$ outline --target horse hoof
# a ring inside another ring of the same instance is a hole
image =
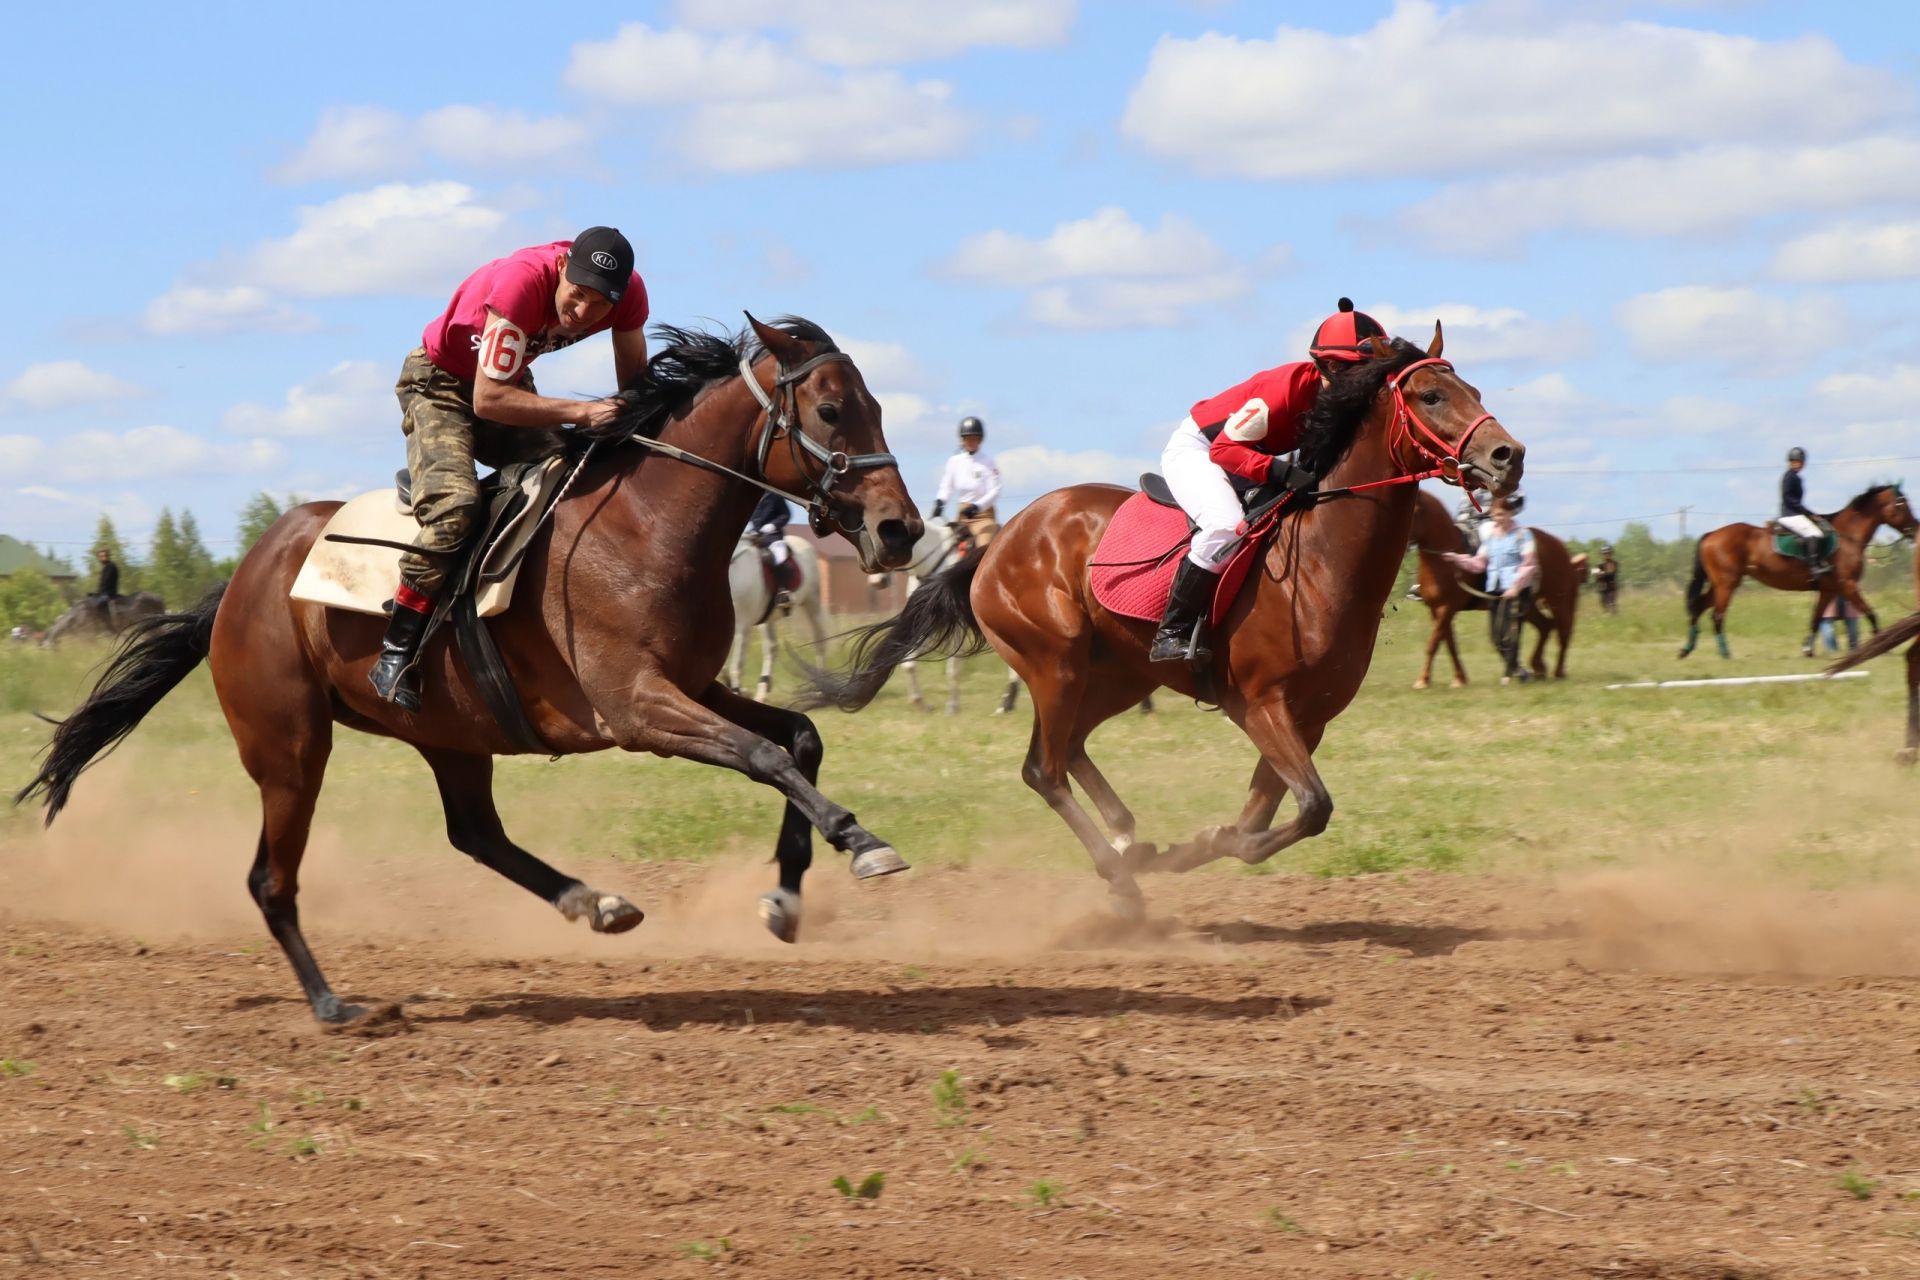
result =
[[[1138,888],[1130,883],[1124,885],[1116,884],[1110,887],[1109,906],[1115,917],[1127,924],[1136,925],[1145,922],[1147,915],[1144,899]]]
[[[760,897],[758,909],[761,920],[772,934],[781,941],[790,944],[797,941],[801,916],[801,903],[800,896],[783,888],[776,888]]]
[[[892,847],[883,845],[854,855],[849,868],[857,879],[873,878],[909,870],[909,865]]]
[[[383,1002],[370,1006],[343,1004],[335,1001],[330,1010],[316,1009],[316,1016],[324,1032],[353,1035],[378,1036],[402,1033],[412,1028],[401,1006],[390,1002]]]
[[[600,895],[595,905],[591,920],[592,931],[604,934],[620,934],[635,928],[644,921],[644,912],[623,898],[612,895]]]
[[[1468,682],[1463,679],[1456,678],[1450,682],[1450,688],[1455,689],[1467,688]]]
[[[1417,690],[1425,690],[1430,688],[1430,682],[1426,677],[1416,679],[1411,688]]]

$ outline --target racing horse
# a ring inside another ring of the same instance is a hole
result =
[[[728,571],[734,618],[733,638],[726,669],[727,686],[736,692],[743,691],[743,671],[751,634],[758,632],[763,648],[763,666],[754,693],[755,701],[765,702],[771,693],[778,638],[776,619],[776,589],[771,585],[757,541],[744,535],[735,548]],[[825,645],[826,631],[821,599],[821,576],[818,551],[803,539],[789,536],[784,539],[799,578],[799,586],[789,594],[788,609],[805,619],[811,630],[816,649]]]
[[[1697,647],[1700,615],[1711,606],[1716,643],[1723,658],[1731,657],[1724,631],[1725,616],[1733,594],[1747,575],[1777,590],[1817,592],[1802,653],[1813,657],[1819,619],[1836,595],[1843,596],[1879,632],[1877,617],[1859,588],[1868,543],[1883,524],[1911,537],[1916,531],[1917,520],[1899,483],[1871,485],[1840,511],[1825,517],[1837,536],[1832,572],[1815,580],[1806,561],[1781,555],[1773,545],[1772,526],[1732,523],[1709,532],[1697,543],[1694,570],[1686,594],[1689,633],[1677,656],[1684,659]]]
[[[1486,593],[1469,589],[1459,571],[1444,561],[1444,553],[1467,551],[1466,537],[1438,497],[1423,490],[1417,496],[1411,539],[1418,553],[1417,587],[1421,601],[1429,608],[1434,623],[1415,690],[1430,688],[1432,667],[1440,643],[1445,644],[1454,672],[1451,687],[1462,688],[1469,682],[1454,637],[1453,620],[1461,613],[1490,607]],[[1539,578],[1533,603],[1523,621],[1537,628],[1537,640],[1528,666],[1542,679],[1548,674],[1544,656],[1550,634],[1559,638],[1553,678],[1566,678],[1566,654],[1571,641],[1581,586],[1587,575],[1587,556],[1570,556],[1563,541],[1535,527],[1534,536]]]
[[[1907,696],[1907,714],[1905,747],[1895,755],[1898,762],[1910,766],[1920,762],[1920,609],[1889,625],[1866,644],[1848,654],[1827,668],[1827,675],[1836,674],[1888,653],[1909,640],[1913,641],[1906,654]],[[1920,604],[1920,551],[1916,551],[1914,562],[1916,604]]]
[[[763,919],[788,939],[799,926],[801,884],[817,827],[862,878],[905,870],[902,857],[816,788],[823,744],[805,715],[744,699],[717,682],[732,625],[726,567],[761,485],[800,492],[816,530],[839,529],[873,570],[905,564],[922,524],[883,439],[880,410],[851,359],[818,327],[796,318],[765,326],[749,317],[752,332],[735,338],[661,327],[662,350],[622,396],[628,402],[613,429],[594,433],[570,487],[533,543],[508,609],[490,621],[527,719],[551,755],[621,748],[727,767],[780,791],[787,799],[775,852],[779,884],[760,901]],[[507,838],[492,800],[492,757],[526,749],[497,722],[444,634],[424,650],[425,708],[414,714],[377,699],[366,677],[380,646],[383,620],[289,599],[293,579],[337,503],[294,507],[249,552],[230,581],[188,612],[148,619],[131,630],[87,699],[58,726],[38,776],[15,799],[44,798],[49,824],[67,802],[80,771],[127,736],[151,708],[205,658],[244,766],[260,789],[264,818],[248,886],[322,1024],[352,1023],[368,1013],[334,995],[301,934],[297,908],[298,873],[336,724],[412,744],[432,768],[453,846],[601,933],[620,933],[642,922],[641,909],[556,870]]]
[[[110,600],[93,595],[76,603],[50,625],[40,641],[44,647],[53,648],[62,640],[109,638],[119,634],[138,621],[165,613],[165,603],[160,595],[149,592],[139,592]]]
[[[1103,533],[1131,490],[1094,483],[1055,490],[1014,516],[981,556],[929,581],[895,619],[865,628],[841,671],[813,673],[814,692],[802,703],[856,709],[870,701],[900,661],[918,653],[997,650],[1028,684],[1035,718],[1022,776],[1081,839],[1120,914],[1136,919],[1145,910],[1135,875],[1157,869],[1184,871],[1226,855],[1256,864],[1327,827],[1333,802],[1311,759],[1329,723],[1353,700],[1368,669],[1381,618],[1408,544],[1418,479],[1441,476],[1507,494],[1521,479],[1525,449],[1483,408],[1479,394],[1442,359],[1443,337],[1438,324],[1429,348],[1374,337],[1367,358],[1332,374],[1303,426],[1296,459],[1322,486],[1259,547],[1250,584],[1241,590],[1217,628],[1211,664],[1202,669],[1146,661],[1155,623],[1115,615],[1095,599],[1088,574]],[[1246,803],[1233,825],[1209,828],[1163,852],[1136,839],[1136,820],[1085,751],[1091,731],[1160,686],[1215,702],[1260,751]],[[1071,778],[1093,799],[1110,835],[1103,833],[1072,792]],[[1290,792],[1297,806],[1291,821],[1272,829],[1282,798]]]

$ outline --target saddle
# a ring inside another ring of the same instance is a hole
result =
[[[1807,540],[1783,527],[1776,521],[1770,521],[1768,527],[1771,532],[1775,551],[1783,557],[1802,561],[1807,560]],[[1837,549],[1837,534],[1825,521],[1815,520],[1823,535],[1822,558],[1831,561]]]
[[[1151,473],[1141,476],[1141,491],[1128,498],[1113,515],[1088,567],[1088,581],[1095,599],[1106,609],[1121,616],[1157,622],[1165,611],[1175,573],[1197,526],[1175,502],[1163,476]],[[1269,484],[1242,491],[1246,514],[1243,539],[1220,573],[1208,622],[1216,627],[1226,614],[1284,512],[1307,504],[1293,501],[1302,491],[1290,483]],[[1295,468],[1289,468],[1309,482],[1311,477]]]

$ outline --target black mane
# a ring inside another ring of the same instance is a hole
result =
[[[731,335],[662,324],[653,327],[652,338],[658,346],[641,377],[624,391],[630,401],[619,422],[635,434],[652,436],[667,420],[712,384],[738,375],[742,355],[757,360],[765,351],[750,328]],[[819,325],[798,316],[781,316],[771,326],[799,340],[814,344],[817,352],[839,350],[829,335]]]
[[[1848,503],[1846,509],[1861,515],[1871,514],[1870,509],[1880,494],[1890,490],[1897,489],[1898,485],[1890,483],[1874,483]]]
[[[1297,447],[1299,464],[1316,476],[1326,477],[1350,451],[1372,404],[1389,377],[1417,361],[1428,358],[1424,349],[1397,337],[1391,343],[1392,355],[1385,358],[1370,358],[1339,367],[1320,389],[1313,408],[1302,423]]]

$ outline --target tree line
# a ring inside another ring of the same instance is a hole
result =
[[[263,491],[247,502],[239,518],[235,553],[216,559],[204,544],[197,518],[185,508],[178,517],[163,507],[144,556],[135,555],[125,544],[110,517],[101,515],[93,540],[79,565],[48,550],[43,555],[75,578],[69,583],[56,583],[53,578],[29,567],[0,579],[0,628],[24,627],[42,631],[75,601],[94,591],[98,576],[98,552],[106,548],[120,568],[119,589],[124,596],[144,591],[159,595],[169,610],[185,609],[217,584],[230,578],[240,559],[284,513],[304,500],[291,494],[283,502]]]

